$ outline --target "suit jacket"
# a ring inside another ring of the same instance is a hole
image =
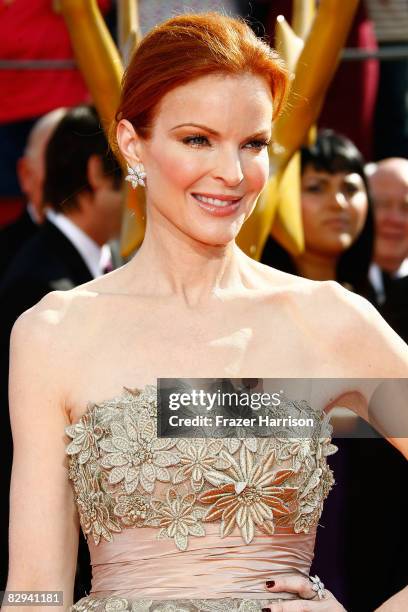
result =
[[[4,275],[14,257],[17,253],[32,236],[38,231],[39,227],[32,219],[26,208],[19,218],[15,221],[4,227],[0,231],[0,278]]]
[[[390,325],[405,342],[408,343],[408,277],[394,278],[387,277],[388,275],[383,274],[386,299],[384,303],[379,309],[381,314]]]
[[[397,278],[392,277],[384,271],[381,271],[385,297],[385,301],[379,304],[375,290],[373,287],[369,298],[376,307],[380,313],[387,322],[406,343],[408,342],[408,276]]]
[[[34,305],[46,294],[54,290],[66,290],[91,280],[93,276],[82,258],[73,245],[53,223],[47,220],[36,233],[19,251],[13,260],[0,285],[0,309],[1,315],[0,338],[0,403],[0,429],[2,454],[1,477],[2,492],[8,491],[12,460],[12,443],[8,405],[9,342],[12,326],[20,314]],[[77,574],[75,589],[75,600],[84,595],[90,584],[90,576],[89,555],[85,541],[81,534],[80,541],[80,559],[81,575]],[[1,498],[0,550],[7,551],[8,497],[5,493]],[[0,566],[0,590],[4,590],[7,576],[7,555],[1,555]]]

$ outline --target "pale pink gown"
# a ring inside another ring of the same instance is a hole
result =
[[[144,389],[124,389],[120,396],[97,404],[90,404],[79,422],[66,428],[69,471],[82,528],[89,545],[93,575],[91,592],[71,607],[71,611],[95,610],[100,611],[126,610],[142,612],[163,611],[256,612],[277,599],[297,599],[296,595],[288,593],[272,594],[266,590],[265,582],[275,576],[292,574],[308,576],[313,555],[316,530],[324,501],[333,483],[333,476],[325,458],[337,450],[331,442],[327,415],[318,413],[305,401],[288,401],[279,407],[286,415],[313,415],[320,427],[311,438],[224,438],[170,439],[156,437],[157,410],[156,387],[148,384]]]

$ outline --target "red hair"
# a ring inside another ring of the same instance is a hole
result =
[[[201,14],[185,14],[170,19],[152,29],[143,39],[135,52],[123,77],[121,98],[115,118],[117,122],[123,119],[129,120],[141,137],[148,138],[158,104],[167,92],[175,88],[198,78],[216,73],[235,75],[250,73],[264,77],[270,86],[274,105],[273,117],[278,114],[286,97],[288,86],[288,74],[278,54],[266,43],[257,37],[245,21],[213,12]]]

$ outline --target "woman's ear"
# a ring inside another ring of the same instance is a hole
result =
[[[142,162],[141,149],[142,149],[141,140],[137,134],[132,124],[127,119],[122,119],[118,124],[116,134],[117,143],[122,155],[126,160],[129,166],[134,166],[138,163]]]

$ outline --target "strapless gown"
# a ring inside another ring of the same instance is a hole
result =
[[[121,396],[95,404],[89,404],[83,417],[64,431],[70,439],[66,449],[69,466],[68,476],[71,482],[82,529],[89,545],[92,568],[92,585],[90,593],[70,607],[70,611],[197,612],[257,612],[277,599],[298,599],[296,595],[288,593],[272,594],[265,589],[265,581],[278,575],[299,574],[308,576],[313,557],[316,529],[322,511],[323,501],[335,481],[325,458],[338,449],[331,443],[331,429],[326,415],[316,411],[305,401],[285,400],[279,407],[280,416],[312,416],[317,424],[311,437],[306,439],[281,437],[249,438],[157,438],[157,388],[153,384],[141,389],[124,389]]]

